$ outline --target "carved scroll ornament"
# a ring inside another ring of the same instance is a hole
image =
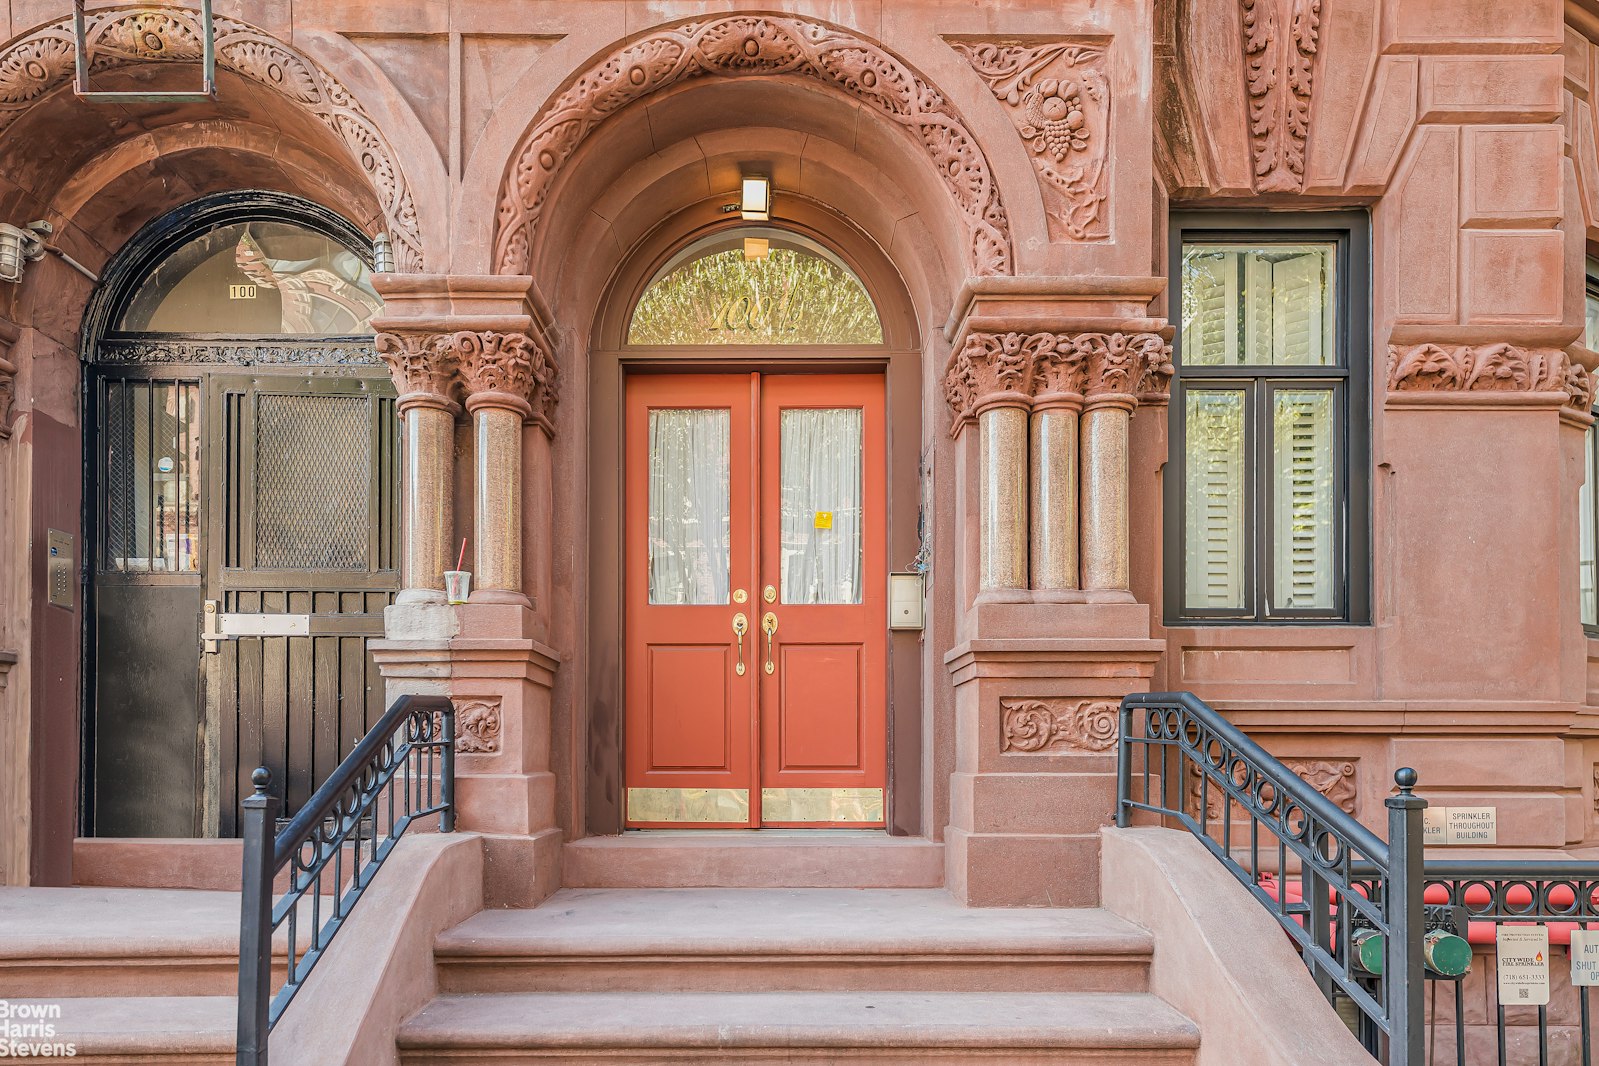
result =
[[[1024,405],[1040,400],[1124,397],[1129,403],[1139,396],[1150,402],[1162,400],[1169,386],[1172,371],[1171,344],[1158,334],[1108,332],[1068,333],[972,333],[950,360],[943,381],[944,396],[955,417],[952,433],[957,435],[985,407],[998,403]]]
[[[1322,0],[1241,0],[1245,79],[1249,100],[1249,131],[1254,160],[1255,188],[1262,192],[1300,192],[1303,186],[1306,144],[1313,88],[1314,62],[1318,46]]]
[[[1052,241],[1105,239],[1110,233],[1103,208],[1108,195],[1109,91],[1102,47],[1066,42],[1031,45],[1012,42],[987,42],[952,39],[949,44],[962,55],[1005,107],[1028,146],[1043,196],[1050,237]]]
[[[1027,754],[1073,752],[1098,753],[1108,751],[1116,745],[1119,737],[1119,704],[1113,701],[1045,699],[1028,700],[1001,700],[1002,726],[1001,751]]]
[[[1345,812],[1355,816],[1358,806],[1358,781],[1357,762],[1353,759],[1284,759],[1282,764]],[[1214,821],[1220,818],[1223,794],[1221,786],[1213,781],[1205,788],[1204,774],[1191,762],[1188,766],[1189,784],[1188,810],[1197,816],[1203,799],[1205,820]],[[1246,815],[1236,803],[1232,805],[1232,820],[1241,821]]]
[[[1591,374],[1563,350],[1551,348],[1525,348],[1506,343],[1479,345],[1446,345],[1428,344],[1389,347],[1388,388],[1391,393],[1416,392],[1478,392],[1565,393],[1565,406],[1586,415],[1592,408],[1594,383]]]
[[[424,261],[415,201],[393,151],[376,125],[347,87],[307,56],[260,30],[238,20],[217,14],[214,18],[216,66],[274,91],[315,117],[341,140],[370,181],[386,217],[399,271],[421,271]],[[92,10],[85,15],[85,38],[92,73],[136,62],[199,62],[203,47],[203,35],[195,13],[182,7],[147,7]],[[61,19],[17,41],[0,54],[0,134],[6,130],[42,97],[69,81],[74,75],[74,42],[70,19]]]
[[[12,411],[15,395],[15,382],[17,367],[0,354],[0,440],[8,439],[12,432]],[[6,348],[0,345],[0,353],[7,352]]]
[[[802,77],[838,88],[903,128],[918,141],[965,220],[970,247],[968,267],[974,275],[1008,274],[1012,269],[1010,228],[995,181],[977,140],[942,94],[906,65],[879,46],[838,28],[801,18],[770,15],[730,15],[658,29],[628,43],[585,72],[542,111],[540,119],[519,146],[499,202],[495,257],[498,273],[519,274],[528,270],[532,245],[556,177],[586,137],[607,118],[639,99],[691,78],[784,75]]]

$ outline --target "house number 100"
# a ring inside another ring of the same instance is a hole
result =
[[[797,329],[802,306],[796,301],[791,300],[791,293],[785,292],[778,301],[774,312],[761,297],[744,295],[726,298],[716,309],[709,328],[713,331],[761,330],[769,326],[777,331]]]

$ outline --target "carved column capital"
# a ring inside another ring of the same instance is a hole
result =
[[[1043,352],[1054,349],[1055,337],[1051,334],[971,332],[951,360],[944,376],[945,397],[955,415],[954,436],[985,409],[997,406],[1030,407],[1036,364]]]
[[[454,357],[447,335],[431,332],[379,332],[375,338],[375,346],[379,356],[388,367],[399,396],[399,407],[402,412],[413,407],[431,407],[456,412],[461,408],[454,398]]]
[[[524,332],[458,331],[449,337],[465,392],[467,410],[474,411],[483,407],[498,407],[516,411],[527,421],[537,424],[548,434],[553,435],[553,411],[558,398],[558,365],[540,342]]]
[[[1082,353],[1086,371],[1086,395],[1089,406],[1114,405],[1131,409],[1143,395],[1156,402],[1166,395],[1172,370],[1171,345],[1158,333],[1093,332],[1078,334],[1070,338],[1071,345]]]
[[[1586,419],[1593,407],[1594,377],[1565,351],[1557,348],[1530,348],[1502,342],[1486,344],[1433,344],[1389,345],[1387,389],[1392,397],[1399,396],[1410,402],[1469,400],[1487,400],[1499,396],[1510,402],[1519,397],[1561,397],[1561,408]]]

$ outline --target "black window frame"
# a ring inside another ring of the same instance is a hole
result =
[[[1369,625],[1371,597],[1371,491],[1372,353],[1370,219],[1366,210],[1290,212],[1187,210],[1173,212],[1169,219],[1169,316],[1177,329],[1173,344],[1174,370],[1168,414],[1168,460],[1164,488],[1164,614],[1166,625]],[[1213,243],[1253,245],[1331,243],[1336,245],[1334,313],[1336,317],[1335,363],[1327,366],[1256,364],[1185,367],[1182,357],[1182,257],[1184,245]],[[1271,536],[1274,482],[1271,397],[1278,389],[1330,385],[1335,396],[1335,495],[1341,506],[1335,540],[1334,604],[1330,609],[1270,609],[1273,562]],[[1186,570],[1187,391],[1202,382],[1206,387],[1238,387],[1246,393],[1244,502],[1246,555],[1244,608],[1188,608],[1185,602]]]
[[[1590,411],[1596,421],[1584,429],[1584,480],[1586,483],[1589,460],[1592,459],[1595,471],[1599,473],[1599,396],[1595,396],[1594,404]],[[1585,261],[1584,294],[1585,327],[1583,344],[1587,345],[1593,340],[1586,335],[1586,304],[1589,299],[1599,299],[1599,277],[1592,273],[1599,264],[1591,257]],[[1599,638],[1599,618],[1592,622],[1583,617],[1581,578],[1582,555],[1585,547],[1582,543],[1581,515],[1579,514],[1579,554],[1578,599],[1579,621],[1587,638]],[[1599,484],[1590,487],[1590,539],[1594,541],[1595,559],[1599,562]],[[1582,496],[1579,492],[1579,507]]]

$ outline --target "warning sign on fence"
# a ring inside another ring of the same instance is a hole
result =
[[[1526,926],[1499,925],[1497,929],[1497,956],[1498,996],[1500,1004],[1507,1007],[1521,1005],[1541,1006],[1549,1003],[1549,944],[1547,927],[1542,925]]]

